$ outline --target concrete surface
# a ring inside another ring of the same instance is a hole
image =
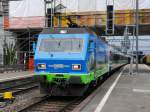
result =
[[[150,112],[150,68],[146,65],[141,64],[140,66],[139,64],[139,73],[138,75],[134,74],[135,75],[129,75],[129,65],[126,66],[123,71],[116,73],[112,76],[99,87],[96,91],[97,93],[92,99],[85,107],[82,111],[83,112]],[[133,66],[135,70],[135,65],[133,65]],[[119,76],[120,74],[120,78]]]
[[[30,77],[34,75],[34,72],[32,71],[22,71],[20,72],[14,72],[10,73],[12,72],[6,73],[0,73],[0,82],[12,80],[21,78]]]

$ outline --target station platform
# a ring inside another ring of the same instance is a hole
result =
[[[15,72],[9,73],[11,72],[7,73],[0,73],[0,82],[11,81],[9,80],[14,80],[22,78],[32,77],[34,74],[34,72],[32,71],[22,71],[20,72]]]
[[[146,65],[142,64],[139,65],[139,70],[138,74],[129,75],[129,70],[130,66],[128,65],[127,65],[119,71],[113,75],[107,80],[91,95],[89,101],[91,102],[85,101],[83,102],[86,103],[87,103],[85,107],[80,110],[80,112],[150,112],[150,67]],[[135,72],[135,65],[133,65],[133,68]]]

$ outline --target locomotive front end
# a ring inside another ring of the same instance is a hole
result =
[[[46,87],[46,91],[55,86],[57,86],[57,88],[61,86],[66,88],[66,85],[77,85],[79,91],[79,85],[82,85],[80,89],[85,88],[86,85],[90,83],[90,79],[88,73],[86,61],[87,44],[88,41],[87,34],[77,34],[59,33],[51,34],[53,33],[49,34],[40,34],[38,40],[35,56],[35,71],[36,77],[40,78],[42,88]],[[79,94],[77,93],[72,89],[75,94]],[[54,92],[52,92],[56,95],[58,93]],[[61,92],[60,91],[61,95],[63,94],[62,90]]]

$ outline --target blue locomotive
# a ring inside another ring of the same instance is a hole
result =
[[[47,93],[50,95],[55,96],[78,96],[83,95],[83,94],[89,87],[89,85],[94,84],[99,79],[103,77],[108,72],[112,69],[116,69],[115,68],[127,63],[127,57],[124,56],[116,50],[111,47],[91,30],[87,28],[48,28],[43,30],[40,34],[38,38],[37,46],[34,59],[35,63],[35,76],[40,78],[40,88],[42,92]]]

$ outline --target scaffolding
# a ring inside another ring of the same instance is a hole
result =
[[[43,28],[50,27],[69,27],[67,26],[75,27],[79,26],[80,27],[89,27],[93,29],[97,32],[98,35],[103,36],[107,36],[105,34],[107,19],[107,13],[103,11],[103,12],[96,11],[96,2],[95,4],[95,8],[93,11],[87,12],[68,12],[66,11],[67,7],[62,4],[63,0],[57,0],[57,4],[55,0],[42,0],[44,1],[45,15],[44,19],[45,23],[43,27],[35,28],[31,26],[33,25],[29,25],[29,27],[17,29],[9,27],[5,28],[4,26],[4,36],[8,39],[7,32],[12,32],[10,35],[14,37],[15,43],[15,48],[16,54],[15,56],[16,60],[15,64],[19,65],[23,65],[24,68],[29,68],[29,61],[33,61],[34,51],[33,45],[35,45],[36,44],[37,36],[42,30]],[[113,24],[114,31],[114,35],[109,36],[107,39],[110,45],[115,45],[114,43],[118,42],[121,43],[125,43],[127,40],[123,38],[124,39],[116,39],[118,38],[114,37],[119,35],[124,36],[124,32],[127,26],[129,31],[130,35],[135,35],[135,31],[134,33],[135,27],[135,10],[132,10],[128,11],[113,11],[114,16],[113,20],[114,26]],[[142,34],[144,31],[144,34],[149,34],[150,25],[150,21],[146,20],[149,18],[150,20],[150,10],[140,10],[138,11],[139,15],[139,34]],[[1,6],[0,11],[0,13],[4,18],[9,16],[8,3],[9,1],[4,0],[0,0],[0,4],[2,4],[3,8]],[[130,48],[131,51],[131,46],[135,49],[135,38],[129,38],[128,41],[132,42],[131,43]],[[140,38],[139,41],[144,41],[147,39],[144,39]],[[80,10],[79,4],[78,3],[78,7],[77,11],[81,11]],[[148,49],[144,51],[146,52],[150,52],[150,50]],[[107,5],[109,4],[104,4]],[[117,46],[120,47],[122,46]]]
[[[1,48],[2,55],[0,56],[1,60],[0,68],[0,72],[16,70],[25,70],[28,66],[27,67],[30,56],[31,57],[33,58],[32,46],[31,46],[34,41],[35,43],[36,39],[35,40],[34,35],[38,34],[42,29],[35,30],[31,28],[25,29],[13,30],[9,29],[5,29],[5,24],[1,24],[1,35],[0,35],[2,50]],[[1,0],[0,3],[0,13],[2,22],[4,23],[6,18],[9,16],[8,7],[9,7],[8,5],[10,0]],[[35,33],[33,33],[31,35],[31,31]],[[11,0],[13,1],[15,0]]]

